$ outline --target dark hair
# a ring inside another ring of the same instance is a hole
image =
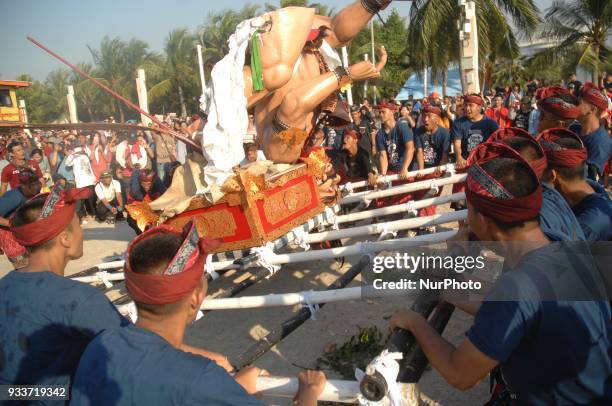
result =
[[[256,150],[258,149],[256,144],[254,143],[248,143],[244,144],[244,149],[245,153],[246,153],[251,150]]]
[[[511,194],[516,197],[523,197],[531,194],[539,186],[539,182],[532,170],[525,164],[512,158],[497,158],[482,164],[482,168],[500,184]],[[518,227],[523,227],[526,222],[533,221],[539,222],[539,214],[536,217],[528,220],[506,223],[501,222],[489,217],[498,227],[504,231],[508,231]]]
[[[154,236],[144,240],[135,245],[130,253],[129,259],[132,272],[150,275],[160,275],[174,257],[181,246],[183,241],[179,235],[167,233]],[[135,301],[137,308],[160,316],[172,314],[180,307],[180,300],[173,303],[162,305],[154,305],[142,303]]]
[[[46,200],[46,195],[42,195],[34,198],[28,201],[16,210],[12,219],[12,225],[15,227],[26,225],[37,221]],[[26,247],[27,251],[31,253],[43,249],[49,249],[53,244],[54,239],[51,240],[39,245]]]
[[[42,158],[43,154],[42,150],[38,148],[34,148],[31,152],[30,156],[31,155],[32,156],[36,154],[42,155],[41,156]]]
[[[22,146],[22,143],[18,141],[12,141],[7,147],[7,152],[8,150],[11,154],[16,146]]]
[[[533,142],[526,138],[522,137],[511,137],[503,141],[529,161],[538,159],[543,158],[542,151],[535,146]]]

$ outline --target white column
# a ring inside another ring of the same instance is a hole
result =
[[[146,112],[149,113],[148,104],[148,96],[146,86],[145,72],[144,69],[137,69],[136,85],[137,93],[138,97],[139,107]],[[151,119],[141,113],[141,121],[143,125],[148,126],[152,121]]]
[[[478,38],[475,2],[471,0],[459,0],[462,11],[459,21],[460,55],[460,62],[461,74],[464,79],[463,83],[468,87],[466,89],[462,89],[464,93],[476,93],[480,92],[479,76],[478,45]]]
[[[25,101],[24,99],[20,99],[18,102],[21,119],[23,123],[27,123],[29,122],[28,119],[26,106]]]
[[[423,77],[423,83],[424,81],[423,88],[424,96],[422,97],[427,97],[428,95],[428,68],[426,67],[424,68]]]
[[[348,68],[348,56],[346,46],[345,46],[341,48],[343,65],[346,68]],[[353,106],[352,88],[349,87],[346,92],[347,94],[347,99],[349,106]]]
[[[371,42],[372,62],[374,64],[376,64],[375,44],[374,41],[374,24],[373,20],[374,19],[370,20],[371,34]],[[373,105],[377,105],[377,90],[375,84],[373,87]]]
[[[205,79],[203,62],[202,55],[202,46],[199,44],[197,44],[197,55],[199,68],[200,80],[201,82],[202,96],[205,92],[206,86]]]
[[[74,89],[72,85],[68,85],[67,88],[68,91],[67,96],[67,102],[69,113],[69,119],[70,123],[78,123],[78,121],[76,105],[74,94]]]
[[[366,99],[367,99],[368,95],[368,80],[365,80],[364,83],[364,94],[363,98]],[[364,56],[364,60],[367,61],[369,60],[369,57],[368,53],[365,53]]]

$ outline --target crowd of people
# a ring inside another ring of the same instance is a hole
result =
[[[604,187],[610,158],[610,75],[604,90],[590,83],[543,87],[532,81],[524,91],[514,85],[490,95],[473,94],[453,98],[432,93],[426,98],[402,103],[388,98],[373,106],[367,101],[351,108],[351,123],[343,128],[324,126],[313,135],[312,146],[325,148],[335,172],[346,182],[368,179],[374,184],[378,175],[399,174],[399,183],[419,180],[408,172],[453,163],[456,171],[467,171],[467,182],[455,185],[455,191],[464,191],[467,199],[454,207],[468,210],[466,227],[459,229],[459,239],[497,242],[498,253],[505,258],[504,273],[488,293],[490,301],[454,304],[476,317],[462,344],[456,348],[447,342],[418,313],[401,309],[391,318],[390,327],[411,330],[430,362],[453,387],[469,389],[489,373],[502,372],[495,400],[528,404],[610,404],[612,397],[610,348],[612,339],[609,280],[596,258],[602,242],[612,241],[612,203]],[[71,385],[72,404],[157,404],[190,403],[260,404],[253,395],[260,370],[250,366],[231,376],[233,369],[224,355],[187,345],[182,341],[186,326],[193,321],[208,289],[203,267],[212,242],[200,239],[192,222],[183,231],[160,226],[142,232],[128,245],[125,269],[126,287],[139,312],[135,325],[123,318],[99,290],[64,277],[66,263],[83,255],[83,227],[88,216],[111,222],[125,218],[126,203],[155,200],[170,184],[175,166],[185,161],[188,146],[155,131],[124,134],[102,131],[94,133],[55,132],[15,133],[5,140],[0,206],[0,244],[17,269],[0,280],[0,296],[7,306],[0,316],[1,384],[38,384]],[[322,372],[308,371],[300,374],[297,404],[315,404],[327,379]],[[592,300],[541,300],[550,297],[552,272],[565,281],[563,295],[588,292]],[[246,139],[243,167],[264,158],[253,133]],[[198,115],[188,121],[174,121],[175,128],[192,137],[204,123]],[[585,255],[551,242],[584,242],[595,256]],[[417,193],[379,202],[384,205],[423,197]],[[435,213],[434,207],[422,209],[419,215]]]

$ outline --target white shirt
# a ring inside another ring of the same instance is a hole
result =
[[[72,159],[67,161],[65,166],[72,166],[76,185],[77,188],[92,186],[96,183],[96,178],[93,172],[90,161],[89,156],[82,154],[71,155]]]
[[[125,140],[118,144],[116,150],[115,157],[117,161],[122,168],[126,168],[126,149],[131,147],[126,140]],[[140,158],[138,158],[137,154],[130,153],[131,162],[134,164],[139,163],[141,169],[147,168],[146,167],[148,160],[147,153],[145,149],[142,145],[139,145],[140,154]]]
[[[111,183],[107,188],[102,182],[98,182],[98,183],[95,187],[95,193],[99,200],[106,200],[108,203],[115,199],[117,193],[121,193],[121,186],[118,180],[113,179]]]

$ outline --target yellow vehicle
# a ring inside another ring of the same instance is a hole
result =
[[[25,123],[25,117],[22,110],[19,108],[16,97],[16,89],[29,86],[29,82],[22,81],[0,80],[0,123]]]

